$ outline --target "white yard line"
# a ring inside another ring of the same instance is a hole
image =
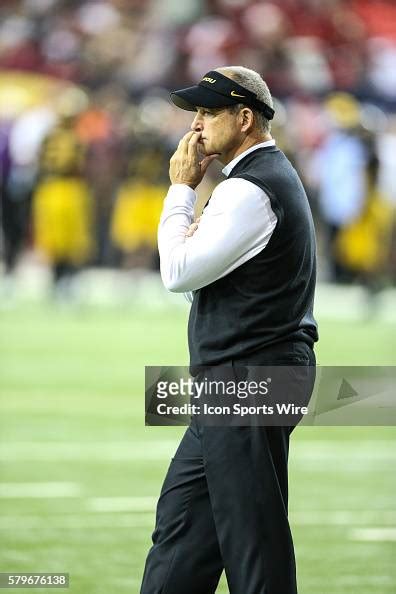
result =
[[[149,496],[147,497],[106,497],[92,498],[87,500],[88,510],[96,512],[127,512],[125,511],[134,512],[151,512],[155,510],[158,497],[153,497]]]
[[[375,540],[377,534],[379,540],[393,540],[393,536],[396,532],[396,528],[388,528],[389,524],[396,525],[396,510],[391,509],[321,510],[310,509],[304,510],[292,510],[290,512],[290,520],[292,525],[336,526],[366,526],[370,524],[382,524],[388,527],[371,532],[363,533],[358,531],[353,534],[363,534],[362,538],[355,537],[359,540]],[[122,526],[121,516],[126,517],[129,523],[135,524],[141,522],[132,518],[133,514],[144,516],[148,514],[151,522],[151,515],[155,512],[158,496],[114,496],[110,497],[92,497],[84,499],[88,515],[102,514],[118,518]],[[0,498],[16,499],[29,498],[43,499],[47,498],[82,497],[82,491],[79,484],[67,482],[38,482],[36,483],[0,483]],[[21,523],[26,521],[27,516],[19,516]],[[66,513],[63,517],[71,520],[71,516]],[[49,520],[55,516],[48,515]],[[1,521],[5,520],[3,515]]]
[[[33,528],[37,525],[51,529],[61,526],[77,528],[82,527],[115,527],[119,528],[128,527],[153,526],[156,497],[144,497],[126,498],[100,498],[103,502],[107,499],[107,510],[104,504],[98,505],[98,498],[88,500],[89,511],[82,513],[69,513],[33,515],[22,514],[4,515],[0,516],[0,530],[26,529]],[[362,510],[358,511],[344,510],[334,510],[330,512],[325,510],[309,511],[291,511],[290,518],[292,526],[304,525],[344,527],[348,532],[348,538],[352,540],[369,541],[396,541],[396,510]],[[114,506],[110,509],[109,502],[115,503],[118,499],[118,507]],[[376,527],[367,527],[368,523],[375,523]],[[120,499],[124,499],[124,508],[120,503]],[[394,527],[388,526],[395,523]],[[378,526],[381,522],[384,526]]]
[[[41,461],[72,460],[99,460],[104,461],[127,460],[160,460],[167,459],[173,455],[176,450],[178,441],[157,441],[152,442],[148,441],[133,442],[12,442],[0,444],[0,460],[7,461],[26,461],[30,460]]]
[[[335,526],[366,525],[372,523],[376,524],[381,523],[388,525],[392,523],[396,524],[396,510],[376,510],[371,510],[291,510],[289,516],[291,524],[300,525],[310,525]]]
[[[47,530],[57,530],[60,528],[70,528],[74,530],[80,528],[125,528],[154,527],[155,518],[153,512],[148,513],[130,514],[71,514],[31,515],[8,515],[0,516],[0,531],[29,530],[40,528],[40,531]]]
[[[392,575],[365,575],[364,573],[356,574],[352,573],[348,574],[334,573],[331,577],[331,586],[327,583],[326,592],[334,592],[334,587],[339,592],[347,592],[360,593],[363,587],[365,592],[385,594],[384,586],[391,585],[393,589],[386,589],[387,593],[394,593],[394,588],[395,581]],[[323,576],[310,574],[305,578],[306,586],[310,591],[317,592],[323,592],[323,586],[324,580]],[[311,547],[308,552],[310,555]]]
[[[92,460],[110,461],[121,460],[156,460],[160,461],[168,459],[173,456],[178,444],[179,439],[158,441],[151,440],[148,435],[147,440],[132,442],[119,442],[115,441],[101,442],[0,442],[0,460],[7,461],[23,461]],[[290,457],[293,464],[307,464],[333,460],[341,468],[344,463],[365,465],[370,462],[396,462],[396,455],[395,440],[334,441],[330,440],[310,441],[298,441],[294,443],[292,438]]]
[[[396,526],[394,527],[375,527],[354,529],[350,531],[349,535],[349,539],[352,540],[372,542],[386,542],[384,541],[392,542],[396,542]]]
[[[81,496],[81,489],[79,484],[70,482],[22,482],[4,483],[0,483],[0,498],[8,498],[12,499],[17,498],[52,498],[73,497],[77,497]]]
[[[386,525],[392,524],[396,524],[396,510],[384,509],[358,510],[290,510],[290,520],[292,524],[311,525],[336,525],[340,526],[347,525],[362,525],[382,523]],[[86,500],[88,510],[92,512],[103,513],[113,513],[128,512],[133,513],[154,512],[159,497],[153,496],[142,496],[140,497],[110,497],[90,498]]]

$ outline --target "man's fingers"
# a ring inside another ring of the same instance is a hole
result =
[[[188,144],[190,139],[195,133],[196,132],[190,131],[184,135],[179,142],[178,147],[178,149],[185,150],[187,153],[188,148]]]
[[[181,183],[189,185],[194,188],[200,183],[207,167],[213,158],[211,156],[209,160],[205,158],[201,161],[202,156],[199,150],[198,145],[201,136],[201,132],[190,131],[184,135],[179,142],[178,147],[170,160],[169,175],[172,183]]]
[[[180,139],[179,144],[187,144],[189,140],[195,133],[194,131],[189,131]]]
[[[188,139],[188,147],[189,153],[192,148],[195,152],[196,151],[199,140],[201,136],[201,133],[199,132],[193,132],[192,136]]]
[[[202,172],[205,173],[208,167],[212,161],[216,159],[216,157],[220,154],[212,154],[214,155],[209,155],[204,158],[200,163],[201,169]]]
[[[198,132],[194,132],[193,134],[188,141],[187,147],[187,151],[188,157],[194,161],[199,162],[198,143],[202,133]]]

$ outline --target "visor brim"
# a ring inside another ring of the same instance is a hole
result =
[[[220,94],[216,93],[205,87],[196,85],[191,87],[172,92],[170,95],[171,101],[179,108],[190,111],[196,111],[198,107],[214,108],[225,107],[232,105],[235,105],[235,101]]]

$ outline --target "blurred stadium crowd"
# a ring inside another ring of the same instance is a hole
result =
[[[204,73],[220,65],[241,64],[261,72],[276,99],[273,135],[300,173],[307,189],[317,226],[322,277],[339,282],[361,281],[373,290],[396,281],[395,201],[396,195],[396,3],[391,0],[4,0],[0,1],[0,117],[1,257],[5,273],[11,274],[25,253],[32,250],[51,267],[56,282],[87,266],[157,269],[156,229],[168,183],[168,161],[180,138],[189,127],[191,115],[169,105],[169,90],[196,82]],[[201,207],[220,178],[220,168],[215,166],[199,191]]]

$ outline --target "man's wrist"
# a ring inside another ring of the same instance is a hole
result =
[[[187,184],[173,183],[169,188],[167,196],[167,202],[172,204],[176,204],[175,203],[188,205],[189,207],[193,208],[197,198],[196,191]]]
[[[188,188],[195,192],[196,186],[190,183],[184,182],[172,182],[170,187],[173,188],[182,188],[186,189]]]
[[[193,190],[195,191],[196,188],[198,184],[194,184],[193,182],[181,181],[171,181],[171,185],[174,186],[187,186]]]

